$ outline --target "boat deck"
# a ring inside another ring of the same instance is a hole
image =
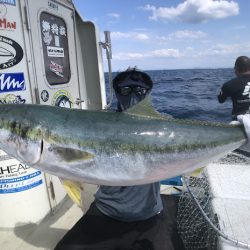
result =
[[[53,214],[48,215],[41,223],[37,224],[28,224],[24,226],[16,227],[12,230],[0,230],[0,248],[3,250],[23,250],[46,249],[53,249],[57,243],[70,228],[76,223],[83,213],[81,209],[76,205],[68,198],[65,198],[62,204],[58,207],[57,211]]]
[[[24,226],[16,227],[12,230],[0,229],[0,250],[30,250],[45,249],[43,250],[53,249],[56,245],[69,229],[71,229],[77,221],[81,218],[84,213],[83,211],[86,211],[93,200],[93,195],[97,186],[86,184],[84,186],[84,193],[82,198],[84,202],[83,209],[80,208],[75,204],[66,196],[62,203],[57,207],[56,211],[52,214],[47,215],[40,223],[36,224],[28,224]],[[173,208],[171,213],[168,213],[168,218],[171,220],[175,220],[177,205],[174,195],[172,200],[170,194],[175,194],[180,192],[172,187],[173,186],[162,185],[161,190],[161,194],[168,194],[163,201],[166,206]],[[179,246],[179,239],[177,239],[178,236],[175,231],[176,244]],[[179,249],[181,247],[177,247]]]
[[[84,184],[84,190],[82,200],[84,201],[83,208],[79,208],[67,195],[53,213],[47,215],[40,223],[36,224],[28,224],[24,226],[16,227],[13,229],[0,229],[0,250],[24,250],[49,249],[53,249],[56,245],[69,229],[71,229],[76,222],[81,218],[84,213],[89,207],[94,198],[93,195],[96,190],[96,186],[94,185]]]

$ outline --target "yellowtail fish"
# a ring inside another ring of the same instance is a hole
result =
[[[101,185],[123,186],[150,183],[183,174],[204,166],[210,162],[221,157],[242,145],[246,140],[243,127],[225,124],[175,119],[161,115],[153,110],[146,99],[126,112],[96,111],[60,108],[51,106],[26,104],[22,105],[0,105],[0,148],[23,163],[54,175],[67,179]]]

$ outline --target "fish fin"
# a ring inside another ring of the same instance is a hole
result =
[[[75,203],[80,207],[82,207],[81,192],[83,189],[83,188],[79,182],[77,182],[65,179],[61,179],[61,181],[68,195],[74,203]]]
[[[60,156],[63,160],[70,163],[71,162],[77,161],[80,160],[90,160],[94,158],[94,155],[88,152],[72,148],[60,147],[53,147],[53,146],[49,149],[52,151],[56,154]]]
[[[166,119],[167,120],[173,117],[170,115],[163,115],[157,111],[156,111],[152,105],[151,98],[151,96],[147,96],[141,101],[135,105],[130,108],[126,110],[127,113],[132,115],[143,116],[159,119],[164,120]]]
[[[200,177],[202,172],[203,172],[204,168],[205,167],[202,167],[197,169],[191,173],[191,176],[196,177]]]

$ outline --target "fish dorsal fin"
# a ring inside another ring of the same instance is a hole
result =
[[[127,113],[133,115],[148,117],[158,119],[164,120],[162,119],[168,119],[172,117],[169,115],[163,115],[154,109],[151,102],[151,96],[147,96],[147,97],[132,107],[126,110]]]

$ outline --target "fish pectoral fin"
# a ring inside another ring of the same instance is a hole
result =
[[[72,148],[56,147],[51,147],[50,150],[51,150],[62,159],[65,161],[70,163],[71,162],[82,160],[90,160],[94,158],[94,155],[88,152]]]

